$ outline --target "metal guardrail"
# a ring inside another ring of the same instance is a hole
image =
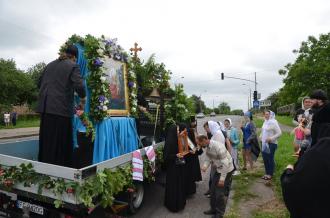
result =
[[[287,114],[294,115],[295,111],[295,104],[293,103],[291,104],[290,104],[283,106],[277,108],[277,113],[280,114]]]

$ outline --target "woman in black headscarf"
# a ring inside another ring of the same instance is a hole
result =
[[[328,218],[330,214],[329,200],[330,192],[330,150],[330,137],[326,137],[319,140],[318,143],[304,153],[304,155],[300,157],[294,167],[290,165],[287,168],[283,173],[281,177],[282,192],[285,203],[291,215],[291,218]]]
[[[165,205],[169,210],[173,212],[177,212],[184,209],[186,202],[185,176],[185,171],[186,165],[182,162],[178,161],[178,159],[183,157],[179,154],[178,145],[178,132],[183,131],[186,127],[183,125],[173,125],[168,130],[165,142],[164,151],[164,158],[167,170],[166,175],[165,198]]]

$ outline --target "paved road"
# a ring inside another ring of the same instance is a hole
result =
[[[164,193],[165,189],[160,183],[164,182],[165,178],[163,177],[159,179],[162,181],[158,181],[158,183],[154,183],[146,187],[145,194],[144,202],[142,208],[134,215],[130,217],[135,218],[144,218],[148,217],[153,218],[174,218],[178,217],[195,218],[206,218],[210,217],[203,214],[203,211],[209,209],[209,199],[202,194],[205,193],[208,188],[209,172],[207,172],[202,174],[203,180],[197,183],[197,193],[191,198],[187,199],[186,206],[184,210],[178,213],[172,213],[166,209],[163,205],[164,197]],[[198,119],[198,132],[201,134],[205,133],[203,125],[207,120],[222,121],[228,117],[221,116],[216,117],[207,117],[202,119]],[[229,116],[232,120],[235,127],[239,126],[241,118],[240,116]],[[203,159],[203,154],[200,158],[201,162]]]
[[[6,129],[0,129],[0,140],[15,138],[19,138],[23,137],[34,136],[39,135],[39,127],[30,127],[28,128],[24,128]]]

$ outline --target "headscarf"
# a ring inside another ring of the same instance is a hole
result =
[[[229,122],[229,126],[232,127],[232,120],[229,118],[227,118],[224,120]]]
[[[217,122],[213,121],[208,121],[208,125],[211,133],[212,134],[212,138],[211,139],[219,142],[223,144],[225,143],[225,139],[220,127],[220,126]]]
[[[215,135],[217,131],[220,131],[221,129],[220,125],[216,122],[214,121],[208,121],[208,126],[212,135]]]
[[[269,110],[270,116],[268,120],[265,120],[262,126],[262,150],[263,152],[270,153],[269,145],[266,141],[266,139],[270,136],[266,130],[267,129],[272,125],[277,122],[275,118],[275,114],[274,112]]]
[[[306,108],[304,106],[304,102],[306,99],[310,99],[310,97],[306,96],[307,97],[303,97],[301,104],[302,104],[301,108],[304,110],[306,110]]]

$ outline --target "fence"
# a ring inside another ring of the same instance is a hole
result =
[[[292,117],[295,113],[295,104],[293,103],[288,105],[282,106],[277,108],[277,114],[284,115],[292,115]]]

